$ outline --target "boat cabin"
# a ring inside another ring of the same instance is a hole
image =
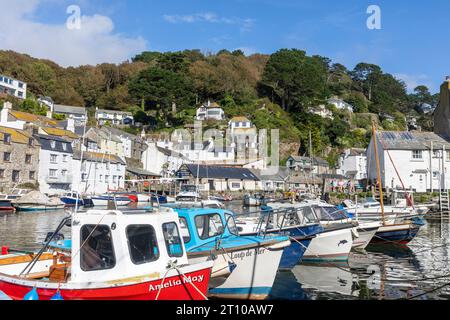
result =
[[[71,242],[64,245],[71,250],[70,256],[53,246],[54,254],[48,252],[43,254],[36,265],[24,276],[25,278],[52,282],[79,284],[113,282],[118,285],[141,278],[158,278],[163,276],[161,272],[167,269],[168,263],[177,261],[177,265],[187,265],[188,261],[185,248],[180,233],[180,227],[177,215],[172,209],[163,209],[153,212],[142,210],[119,211],[115,210],[92,210],[74,213],[72,217],[72,227]],[[16,261],[16,267],[0,263],[0,273],[17,276],[31,259],[25,255],[23,261]]]
[[[181,227],[181,231],[185,245],[188,251],[193,251],[207,244],[212,244],[214,247],[214,241],[220,238],[238,237],[239,235],[234,218],[234,213],[227,210],[208,208],[194,209],[174,209],[178,214]]]
[[[177,260],[178,264],[188,264],[183,242],[180,235],[180,228],[177,214],[171,210],[162,209],[155,212],[141,211],[110,211],[105,214],[105,210],[90,210],[85,213],[77,213],[72,219],[72,282],[107,281],[136,276],[148,275],[150,270],[164,270],[170,261]]]

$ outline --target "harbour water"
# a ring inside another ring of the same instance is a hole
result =
[[[351,254],[348,263],[343,263],[327,265],[298,265],[290,272],[279,272],[269,299],[284,300],[360,299],[384,299],[389,300],[413,298],[418,295],[417,299],[450,299],[450,286],[429,293],[423,294],[444,285],[450,282],[450,222],[437,220],[428,222],[420,231],[417,237],[407,246],[392,244],[369,246],[365,252]],[[12,249],[35,250],[39,249],[47,234],[55,229],[64,216],[64,211],[54,211],[56,212],[22,213],[10,215],[0,215],[0,246],[9,245]],[[245,213],[239,201],[227,205],[234,211],[239,214]],[[66,236],[70,236],[70,229],[64,227],[63,232]]]

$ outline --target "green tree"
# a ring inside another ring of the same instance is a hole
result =
[[[327,70],[324,61],[316,57],[307,57],[305,52],[297,49],[283,49],[273,54],[272,54],[265,68],[260,85],[260,94],[272,98],[283,107],[286,111],[299,111],[321,99],[325,98],[327,92],[326,87]]]
[[[128,88],[131,96],[135,103],[140,104],[143,102],[146,110],[161,110],[163,114],[167,115],[171,111],[172,103],[176,103],[178,109],[186,108],[192,105],[194,98],[192,85],[188,78],[172,71],[163,69],[156,67],[151,67],[142,71],[134,78],[130,82]]]

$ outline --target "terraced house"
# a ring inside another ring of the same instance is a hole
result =
[[[71,190],[71,186],[73,181],[72,170],[73,172],[72,163],[73,151],[71,142],[60,137],[48,135],[36,135],[35,137],[38,139],[41,146],[39,156],[39,183],[40,191],[49,195],[61,195]]]
[[[39,168],[39,160],[40,144],[32,135],[25,131],[17,129],[0,126],[0,192],[8,192],[15,187],[25,184],[37,184]]]

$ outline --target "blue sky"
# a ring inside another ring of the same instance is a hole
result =
[[[419,84],[427,85],[436,92],[445,75],[450,74],[450,60],[446,57],[449,48],[447,30],[450,2],[445,0],[421,1],[342,0],[338,1],[324,0],[168,0],[107,0],[90,1],[86,0],[0,0],[1,8],[9,8],[11,12],[0,13],[0,18],[9,18],[14,26],[10,28],[0,25],[0,49],[12,49],[39,57],[52,59],[63,65],[95,64],[101,62],[120,62],[143,50],[168,51],[187,49],[197,49],[214,52],[223,48],[231,50],[240,48],[249,54],[254,52],[271,53],[281,48],[297,48],[305,50],[309,54],[321,54],[352,69],[356,63],[363,61],[378,64],[386,71],[404,80],[410,89]],[[71,4],[78,5],[84,18],[81,29],[77,32],[64,30],[67,18],[66,9]],[[382,30],[370,30],[366,27],[367,7],[373,3],[381,8]]]

